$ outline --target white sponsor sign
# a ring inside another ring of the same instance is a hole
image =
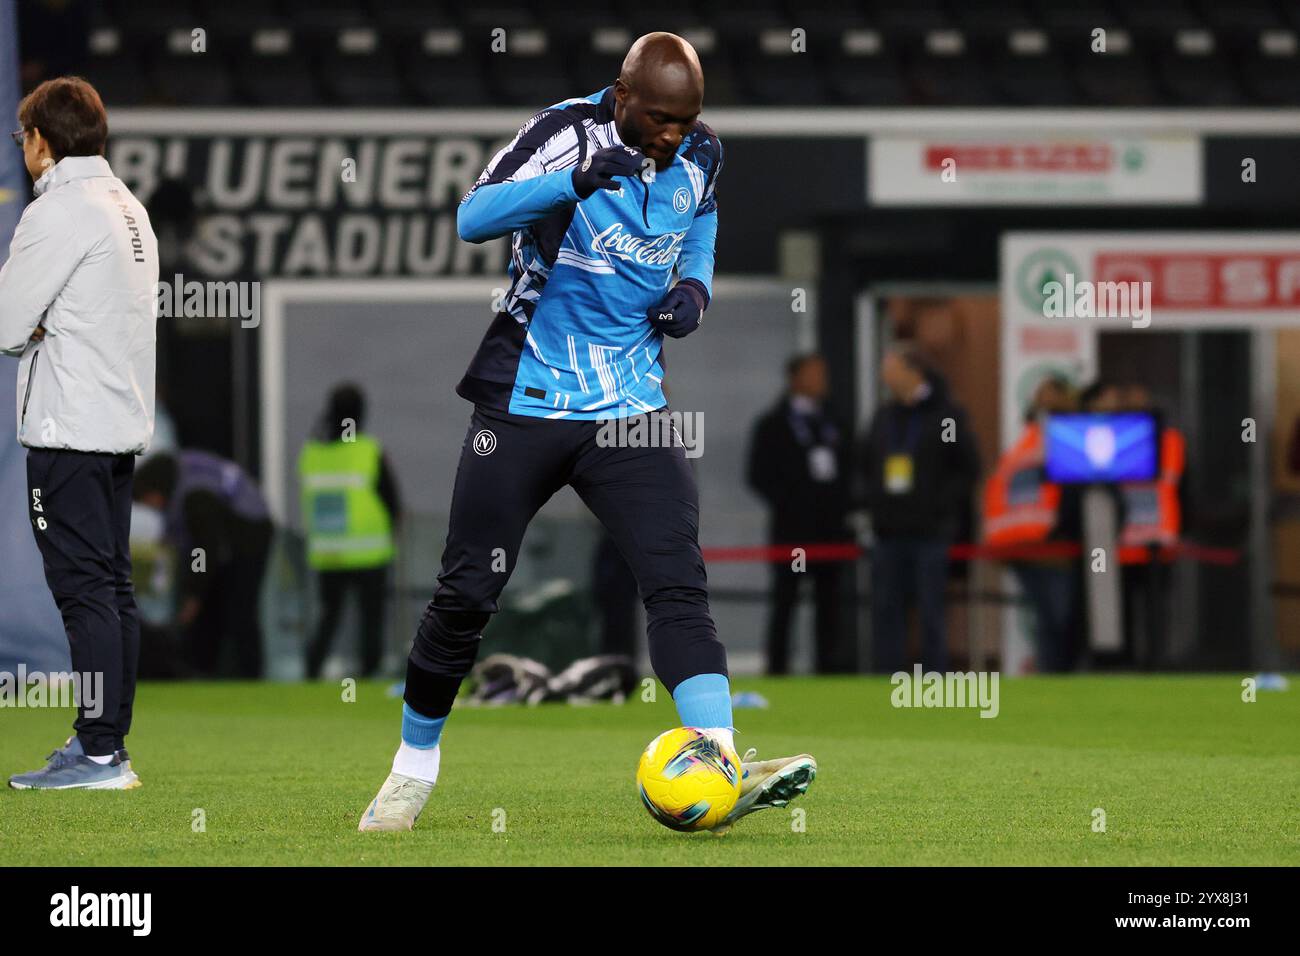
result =
[[[1001,304],[1006,325],[1029,324],[1049,329],[1079,324],[1118,329],[1131,324],[1125,316],[1073,314],[1052,319],[1048,306],[1051,282],[1059,282],[1066,291],[1088,285],[1103,293],[1108,287],[1147,283],[1150,328],[1220,328],[1293,327],[1300,323],[1300,232],[1250,233],[1129,233],[1012,233],[1003,235],[1000,260]]]
[[[872,136],[868,145],[868,201],[873,205],[1006,205],[1199,204],[1202,199],[1202,150],[1199,136],[1184,134],[1161,136],[1111,135],[1081,132],[1039,133],[1016,132],[913,136],[897,135]]]

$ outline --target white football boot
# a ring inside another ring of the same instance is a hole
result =
[[[724,835],[738,819],[750,813],[771,807],[783,807],[806,791],[817,775],[817,762],[808,754],[755,762],[757,751],[751,747],[745,754],[742,763],[741,795],[735,806],[721,822],[712,828],[711,832],[717,835]]]
[[[359,822],[358,830],[362,832],[371,831],[410,831],[418,819],[434,787],[432,783],[393,772],[389,775]]]

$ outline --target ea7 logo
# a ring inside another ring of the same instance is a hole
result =
[[[492,431],[487,429],[483,429],[476,433],[473,439],[473,446],[475,453],[481,456],[485,456],[490,454],[494,451],[497,442],[496,437]]]
[[[31,508],[33,513],[37,515],[34,522],[39,530],[43,531],[47,529],[48,525],[47,519],[43,515],[43,505],[41,499],[42,490],[38,488],[31,488],[32,502]]]
[[[56,893],[51,898],[50,925],[54,927],[131,927],[134,936],[148,936],[151,931],[151,893],[82,893],[75,884],[68,893]]]

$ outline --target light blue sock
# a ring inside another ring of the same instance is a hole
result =
[[[683,726],[703,728],[728,728],[733,730],[731,698],[728,677],[722,674],[711,673],[695,675],[680,683],[672,694]]]
[[[447,717],[432,718],[421,715],[404,702],[401,736],[404,743],[418,749],[431,749],[437,746]]]

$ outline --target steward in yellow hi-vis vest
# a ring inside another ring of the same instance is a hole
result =
[[[303,524],[306,533],[309,563],[316,570],[352,570],[377,567],[389,564],[394,556],[392,518],[378,491],[382,454],[379,442],[367,436],[358,434],[349,439],[327,442],[313,439],[306,442],[299,459],[299,474],[302,493]]]
[[[389,571],[395,558],[394,535],[402,520],[402,506],[391,464],[376,440],[363,433],[366,399],[357,384],[343,383],[333,388],[317,431],[305,442],[299,460],[302,513],[309,563],[317,573],[319,617],[306,653],[306,673],[310,679],[321,677],[350,594],[356,598],[360,613],[358,623],[361,676],[374,676],[382,666],[385,626],[390,598]]]

